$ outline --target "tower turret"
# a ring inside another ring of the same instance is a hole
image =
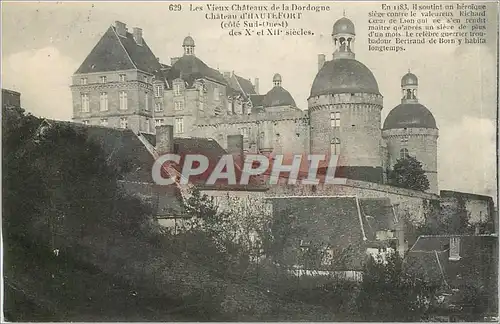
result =
[[[417,96],[418,84],[418,77],[409,71],[401,79],[402,98],[400,104],[390,111],[384,123],[382,135],[387,144],[389,155],[388,165],[391,169],[398,160],[405,157],[412,156],[422,163],[423,168],[429,181],[429,192],[438,194],[437,155],[437,149],[438,129],[433,115],[425,106],[420,103]]]

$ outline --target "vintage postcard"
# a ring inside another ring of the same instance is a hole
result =
[[[10,322],[95,322],[238,321],[387,322],[498,321],[498,190],[497,185],[498,33],[499,1],[472,2],[392,1],[350,2],[239,1],[61,2],[3,1],[2,6],[2,272],[2,320]]]

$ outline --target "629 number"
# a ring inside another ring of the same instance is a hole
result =
[[[182,5],[180,4],[170,4],[169,7],[169,11],[181,11],[182,9]]]

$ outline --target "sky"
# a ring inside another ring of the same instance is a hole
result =
[[[290,21],[290,27],[311,29],[315,36],[261,37],[233,37],[220,27],[220,21],[204,19],[204,13],[188,11],[188,3],[183,2],[183,11],[170,12],[167,3],[107,2],[2,2],[2,87],[22,92],[22,106],[35,115],[69,121],[72,113],[70,78],[106,30],[117,20],[126,23],[128,28],[141,27],[146,41],[156,56],[164,63],[170,64],[170,58],[182,55],[181,41],[189,34],[196,41],[196,55],[211,67],[224,71],[232,71],[246,78],[260,80],[260,93],[264,94],[271,88],[273,74],[280,73],[283,79],[282,85],[290,92],[300,109],[307,109],[307,98],[317,70],[317,54],[324,53],[329,60],[333,52],[331,33],[333,23],[345,13],[354,22],[356,30],[355,54],[357,60],[368,66],[375,76],[384,99],[383,118],[400,102],[400,78],[410,69],[419,79],[419,100],[433,113],[439,129],[438,152],[439,189],[463,191],[494,196],[496,192],[496,79],[497,52],[496,33],[497,18],[494,3],[488,3],[487,45],[413,45],[404,52],[369,52],[367,43],[368,13],[374,10],[380,11],[380,3],[354,3],[344,2],[316,3],[330,6],[330,12],[305,12],[300,20]]]

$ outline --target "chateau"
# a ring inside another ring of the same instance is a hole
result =
[[[155,134],[155,126],[174,125],[174,137],[198,137],[215,139],[222,147],[227,148],[227,135],[242,134],[245,152],[268,154],[332,153],[340,156],[339,165],[343,166],[349,179],[386,183],[386,172],[399,158],[411,155],[421,161],[430,183],[429,192],[438,194],[437,157],[438,129],[432,113],[418,101],[418,78],[408,71],[401,80],[402,102],[390,112],[381,129],[381,113],[383,101],[375,76],[365,65],[356,59],[354,51],[355,35],[354,23],[344,17],[335,22],[332,33],[333,43],[333,59],[327,62],[323,54],[318,55],[318,72],[311,87],[307,110],[298,108],[292,96],[286,89],[286,82],[278,72],[273,77],[273,87],[263,95],[259,93],[258,78],[253,82],[232,72],[221,73],[205,64],[196,54],[195,40],[189,36],[182,41],[183,55],[171,59],[170,65],[160,63],[147,45],[140,28],[134,28],[131,34],[124,23],[118,22],[108,29],[74,75],[72,84],[74,121],[85,124],[121,128],[129,128],[137,132]]]
[[[361,253],[395,241],[398,251],[404,253],[410,247],[400,220],[405,217],[418,221],[431,217],[455,217],[463,204],[472,223],[488,223],[491,229],[497,226],[492,197],[450,191],[440,192],[438,188],[437,159],[438,129],[433,115],[419,100],[417,76],[408,71],[401,79],[401,103],[392,109],[384,122],[381,117],[383,99],[373,72],[355,57],[355,25],[344,16],[333,24],[331,61],[323,54],[318,55],[318,71],[310,89],[307,109],[298,108],[291,93],[286,90],[287,81],[277,72],[273,77],[273,87],[264,94],[260,94],[258,77],[253,82],[232,72],[220,72],[204,63],[196,54],[196,45],[193,37],[187,36],[182,43],[182,56],[172,58],[169,65],[161,63],[148,46],[139,27],[129,32],[124,23],[118,22],[109,28],[75,73],[72,84],[74,122],[94,127],[87,127],[110,153],[136,158],[138,173],[126,175],[123,181],[132,191],[153,197],[156,202],[156,217],[164,226],[174,226],[184,216],[177,200],[185,189],[177,183],[177,188],[157,188],[151,178],[151,164],[163,153],[202,154],[209,157],[211,163],[227,152],[240,155],[258,153],[272,157],[276,154],[336,154],[347,181],[344,185],[288,186],[283,183],[273,186],[263,183],[252,188],[218,187],[200,187],[203,192],[222,201],[227,196],[271,202],[273,213],[297,212],[313,238],[329,241],[332,246],[340,246],[338,242],[356,243]],[[399,159],[412,156],[421,162],[430,184],[427,192],[394,187],[387,183],[387,173]]]

